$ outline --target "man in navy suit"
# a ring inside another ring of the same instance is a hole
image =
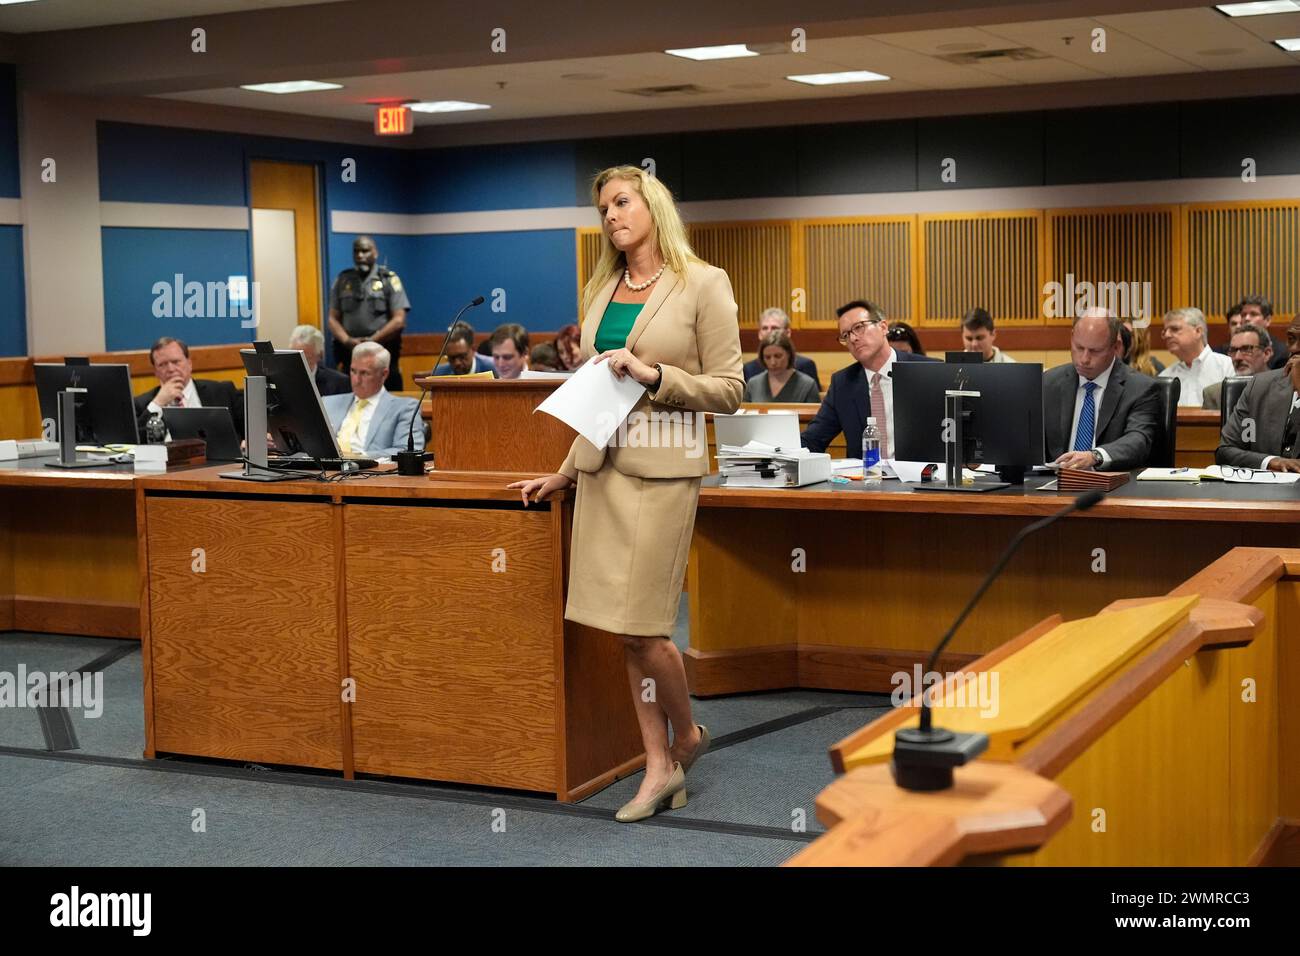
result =
[[[893,425],[894,421],[891,373],[895,362],[936,360],[928,357],[894,350],[887,341],[887,319],[879,306],[864,300],[856,300],[837,309],[840,343],[850,350],[855,360],[853,365],[834,373],[827,393],[815,418],[801,434],[802,444],[815,452],[823,452],[841,431],[845,436],[847,458],[862,457],[862,433],[868,417],[875,417],[882,439],[881,458],[892,458],[894,449]]]
[[[163,336],[154,343],[150,351],[150,360],[160,385],[134,398],[134,406],[141,435],[153,414],[161,416],[162,407],[213,407],[224,406],[230,410],[235,429],[242,439],[244,428],[243,394],[229,381],[196,379],[192,377],[192,364],[187,343],[171,336]]]

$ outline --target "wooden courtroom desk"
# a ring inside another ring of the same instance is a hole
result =
[[[1207,467],[1213,464],[1221,433],[1219,411],[1187,407],[1180,407],[1177,412],[1177,426],[1175,446],[1175,467]]]
[[[719,488],[713,475],[702,487],[689,565],[690,642],[685,662],[692,693],[701,696],[791,687],[890,692],[892,675],[924,660],[1013,535],[1031,521],[1061,509],[1072,496],[1050,492],[1001,491],[975,494],[903,491],[894,480],[869,488],[858,482],[780,490]],[[1076,618],[1094,613],[1115,599],[1163,593],[1236,546],[1300,547],[1300,487],[1129,482],[1086,514],[1074,515],[1030,538],[949,645],[938,669],[954,670],[1053,612]],[[1044,477],[1030,477],[1028,488],[1044,483]]]
[[[136,559],[134,476],[131,466],[106,465],[102,468],[62,470],[44,466],[53,457],[0,462],[0,630],[12,629],[37,632],[127,638],[139,637],[139,582]]]
[[[219,479],[223,466],[137,480],[147,754],[172,753],[339,770],[346,776],[378,774],[555,793],[560,800],[576,800],[637,769],[643,758],[620,645],[563,620],[570,497],[523,509],[509,474],[439,472],[426,477],[384,476],[330,483],[302,480],[266,484]]]
[[[917,707],[898,707],[830,747],[831,762],[839,777],[817,797],[817,815],[830,830],[787,865],[878,865],[1197,866],[1300,865],[1300,549],[1242,548],[1233,550],[1165,594],[1113,602],[1094,617],[1065,621],[1057,614],[1010,639],[947,681],[934,712],[934,727],[988,734],[989,748],[971,764],[956,770],[953,788],[930,793],[907,792],[894,785],[889,768],[897,729],[917,724]],[[966,688],[995,688],[996,694],[972,695]]]
[[[553,416],[533,412],[563,381],[555,379],[497,380],[442,376],[417,379],[417,386],[429,385],[429,413],[432,429],[431,448],[438,470],[520,472],[532,476],[550,473],[561,465],[577,433]]]

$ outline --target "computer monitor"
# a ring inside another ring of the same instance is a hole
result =
[[[895,457],[902,461],[943,462],[945,458],[945,392],[949,390],[978,391],[981,397],[964,399],[962,460],[967,464],[995,464],[1004,480],[1022,483],[1025,470],[1043,463],[1042,365],[1030,363],[996,363],[957,364],[916,362],[894,364],[892,373]]]
[[[303,352],[299,350],[270,350],[259,348],[241,350],[241,356],[247,375],[267,377],[267,429],[278,452],[283,455],[303,454],[316,459],[339,458],[339,450],[313,377],[308,368]]]
[[[81,444],[138,444],[139,440],[129,366],[125,364],[77,364],[35,363],[34,368],[41,418],[57,422],[58,393],[68,388],[81,388],[86,390],[84,394],[78,394],[76,405],[76,443]]]

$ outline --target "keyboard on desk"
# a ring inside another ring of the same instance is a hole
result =
[[[309,471],[313,470],[336,471],[362,471],[376,468],[379,464],[375,459],[348,457],[330,458],[314,458],[272,457],[268,459],[268,467],[280,470],[300,470]]]

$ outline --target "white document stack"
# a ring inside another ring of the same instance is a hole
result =
[[[800,446],[797,414],[774,411],[767,414],[742,414],[714,417],[718,461],[722,484],[729,487],[769,488],[776,487],[797,487],[829,480],[833,471],[829,454],[812,452]]]

